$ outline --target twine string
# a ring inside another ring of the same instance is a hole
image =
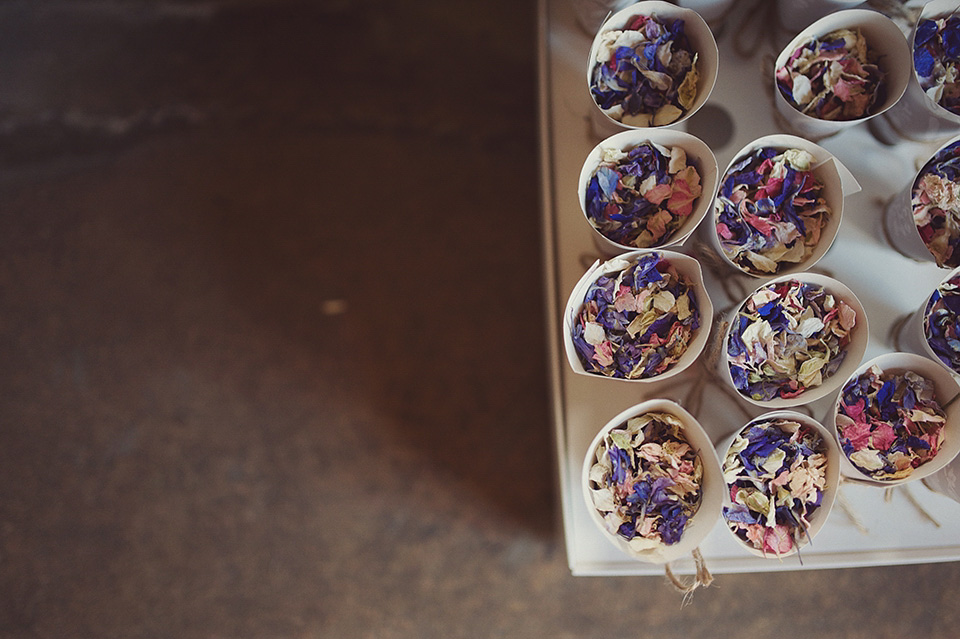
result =
[[[673,573],[668,562],[665,566],[665,574],[668,580],[678,593],[684,594],[683,604],[688,603],[691,596],[699,587],[708,587],[713,581],[713,577],[707,568],[706,563],[698,547],[692,551],[692,555],[695,565],[696,571],[692,579],[685,582],[680,579]]]

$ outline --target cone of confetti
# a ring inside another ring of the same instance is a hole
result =
[[[952,269],[960,265],[960,135],[949,141],[938,149],[917,173],[915,178],[888,203],[884,211],[884,224],[888,240],[895,250],[918,261],[935,261],[939,267]]]
[[[909,353],[896,352],[882,355],[863,364],[844,383],[830,416],[831,426],[841,450],[841,473],[846,477],[872,484],[889,486],[924,478],[943,468],[960,452],[960,404],[951,401],[960,393],[960,386],[952,375],[941,366],[928,358]]]
[[[950,372],[960,375],[960,266],[945,277],[912,317],[906,329],[921,345],[922,351],[918,353],[929,357],[945,366]]]
[[[789,0],[776,3],[779,20],[784,27],[793,32],[797,32],[805,28],[815,21],[834,11],[850,9],[864,3],[864,0]]]
[[[705,229],[715,250],[727,264],[741,272],[755,277],[766,278],[808,270],[822,258],[835,240],[841,221],[845,196],[860,191],[860,186],[847,168],[825,149],[800,137],[789,135],[768,135],[753,141],[738,152],[721,177],[714,205],[712,230]]]
[[[839,483],[839,448],[833,435],[815,419],[793,411],[772,411],[754,418],[725,442],[720,449],[725,485],[725,495],[722,518],[738,543],[753,555],[768,558],[783,558],[795,554],[812,541],[827,519],[835,500]]]
[[[716,81],[719,59],[716,42],[710,29],[698,12],[661,1],[647,1],[633,4],[610,16],[600,27],[591,46],[587,67],[587,86],[593,101],[607,118],[619,125],[630,128],[660,127],[674,125],[686,120],[706,102]]]
[[[579,374],[637,382],[659,381],[678,374],[693,364],[703,350],[709,337],[713,307],[705,288],[699,264],[694,258],[666,250],[638,250],[592,265],[571,292],[562,320],[565,351],[572,370]]]
[[[723,344],[723,352],[718,362],[720,374],[744,400],[769,410],[792,407],[815,401],[834,392],[860,363],[865,351],[869,334],[866,315],[861,303],[850,289],[835,279],[811,272],[776,278],[756,289],[728,317]]]
[[[649,563],[664,564],[687,555],[695,550],[715,525],[719,516],[723,498],[723,481],[715,449],[705,431],[695,418],[676,403],[665,399],[653,399],[629,408],[609,421],[598,433],[587,450],[583,465],[581,483],[586,506],[591,518],[609,541],[633,558]]]
[[[886,115],[895,132],[905,138],[913,140],[932,140],[954,136],[960,126],[960,3],[956,0],[934,0],[924,5],[910,35],[909,44],[912,51],[913,71],[904,96]]]
[[[620,132],[606,139],[596,146],[586,158],[580,175],[578,192],[581,208],[587,221],[596,232],[599,247],[604,253],[615,254],[642,248],[660,248],[679,245],[686,240],[711,208],[717,185],[717,163],[712,151],[703,141],[687,133],[668,129],[645,129]]]
[[[804,137],[816,139],[828,136],[887,111],[902,97],[912,73],[910,51],[903,34],[894,22],[877,11],[850,9],[824,16],[799,33],[779,54],[774,66],[775,98],[776,108],[788,127]]]

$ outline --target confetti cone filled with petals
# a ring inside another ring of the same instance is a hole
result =
[[[725,368],[734,387],[746,399],[760,406],[783,407],[809,402],[830,393],[842,383],[846,372],[856,367],[866,347],[867,326],[862,306],[851,291],[833,279],[804,273],[802,278],[785,277],[774,280],[758,289],[747,298],[732,317],[725,341]]]
[[[779,53],[774,65],[774,79],[777,111],[787,120],[788,125],[806,137],[820,137],[834,133],[885,112],[896,104],[903,95],[912,76],[911,51],[903,33],[897,24],[879,12],[863,9],[848,9],[826,15],[803,30]]]
[[[960,3],[940,3],[954,6],[953,12],[932,17],[921,17],[914,32],[913,49],[914,67],[920,86],[932,102],[954,114],[960,115],[960,16],[955,13],[960,7]]]
[[[945,268],[955,268],[960,266],[960,185],[960,141],[955,141],[941,148],[920,170],[913,184],[911,202],[913,217],[918,233],[938,265]]]
[[[821,37],[813,38],[794,50],[785,64],[776,70],[777,86],[788,102],[802,113],[824,120],[856,120],[871,114],[877,104],[884,102],[886,89],[885,74],[877,64],[878,54],[869,47],[860,29],[839,29]]]
[[[747,274],[766,277],[801,264],[809,264],[822,239],[826,245],[818,252],[822,255],[835,238],[838,222],[831,227],[832,232],[824,236],[824,230],[834,213],[826,200],[824,184],[814,171],[814,157],[807,151],[795,148],[781,149],[766,146],[752,149],[734,162],[723,177],[715,204],[715,224],[720,246],[726,258]]]
[[[944,408],[960,391],[957,381],[942,367],[922,356],[904,353],[888,353],[872,360],[861,367],[846,381],[837,400],[833,417],[837,438],[851,476],[885,484],[898,483],[927,476],[951,461],[960,448],[956,433],[957,407]]]
[[[673,124],[686,118],[702,105],[713,86],[716,76],[718,52],[710,29],[696,12],[663,2],[653,1],[636,3],[611,16],[600,28],[591,47],[588,69],[588,85],[593,100],[608,117],[628,127],[657,127]]]
[[[798,413],[780,411],[763,415],[753,420],[734,436],[726,452],[722,468],[730,502],[723,509],[723,518],[734,536],[755,555],[781,557],[791,555],[810,542],[822,526],[832,506],[839,481],[839,463],[835,441],[823,427],[814,420]]]
[[[670,400],[651,400],[621,413],[600,431],[587,451],[583,468],[584,494],[591,516],[612,542],[635,558],[654,563],[665,563],[693,550],[712,528],[719,514],[723,490],[717,457],[706,433],[686,411]]]
[[[584,276],[571,295],[564,318],[568,361],[576,372],[634,381],[661,379],[679,372],[693,362],[705,345],[712,317],[712,307],[703,285],[699,266],[693,258],[672,252],[647,250],[628,253],[593,267]]]
[[[931,355],[953,372],[960,374],[960,269],[956,269],[938,285],[927,301],[923,311],[922,328],[926,345]]]
[[[580,175],[579,194],[582,209],[589,223],[618,252],[638,248],[662,247],[682,242],[694,230],[709,209],[716,186],[717,167],[715,158],[708,146],[694,136],[678,131],[652,129],[643,131],[625,131],[609,137],[594,148],[586,159]]]

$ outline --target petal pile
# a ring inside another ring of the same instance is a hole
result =
[[[646,248],[665,244],[690,216],[696,200],[702,193],[701,178],[696,166],[688,163],[685,151],[677,146],[667,148],[648,142],[627,150],[604,148],[601,160],[586,189],[585,205],[587,216],[592,225],[605,237],[621,245]]]
[[[885,74],[876,63],[877,54],[869,48],[859,29],[840,29],[818,38],[812,38],[793,51],[783,66],[776,70],[777,87],[789,103],[803,113],[822,120],[841,121],[855,120],[872,114],[875,107],[885,99]]]
[[[960,115],[960,16],[950,15],[933,19],[924,19],[919,22],[915,33],[913,54],[914,66],[921,87],[933,102],[953,113]]]
[[[600,513],[609,532],[625,539],[633,550],[640,552],[679,542],[690,519],[699,509],[702,499],[703,466],[699,454],[686,440],[680,419],[667,412],[649,412],[630,419],[610,431],[601,441],[595,453],[596,461],[589,471],[589,486],[594,505]]]
[[[732,321],[727,344],[727,361],[734,385],[740,393],[758,402],[779,398],[788,399],[817,386],[836,372],[845,358],[857,317],[853,308],[818,285],[791,279],[766,285],[747,298]]]
[[[913,217],[919,234],[939,266],[949,268],[960,266],[960,142],[954,142],[938,151],[920,170],[913,186],[911,202]]]
[[[960,275],[955,275],[944,282],[933,292],[925,308],[923,325],[924,335],[927,343],[940,361],[955,372],[960,373]]]
[[[798,149],[778,150],[767,146],[753,150],[735,162],[723,178],[715,205],[716,232],[723,252],[735,264],[746,272],[758,275],[776,274],[785,265],[801,263],[809,258],[818,244],[831,212],[823,195],[823,185],[811,171],[814,159],[810,153]]]
[[[745,543],[763,552],[778,556],[797,548],[810,527],[810,517],[821,505],[826,485],[826,443],[814,428],[786,418],[768,418],[751,423],[736,436],[728,451],[723,464],[723,471],[732,505],[723,508],[723,516],[730,529]]]
[[[685,33],[683,19],[665,22],[652,15],[637,15],[630,19],[623,29],[609,30],[600,34],[601,39],[591,72],[591,93],[596,103],[609,115],[627,125],[644,127],[665,125],[675,122],[691,108],[697,96],[698,73],[696,67],[697,55]]]
[[[936,399],[933,382],[912,371],[902,373],[886,372],[874,365],[844,386],[839,400],[836,426],[843,452],[860,471],[876,480],[894,480],[908,477],[917,468],[935,457],[943,442],[943,428],[947,416]]]
[[[686,351],[700,325],[700,320],[694,284],[685,277],[659,252],[651,252],[632,259],[616,258],[605,263],[602,275],[588,288],[579,312],[573,323],[571,336],[579,358],[587,372],[604,376],[625,379],[646,379],[662,374],[674,366]]]

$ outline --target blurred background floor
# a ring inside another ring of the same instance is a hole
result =
[[[0,9],[0,637],[444,637],[749,636],[950,637],[960,622],[960,566],[950,564],[760,575],[722,575],[685,608],[661,578],[572,578],[567,568],[554,488],[541,286],[536,117],[535,2],[362,2],[81,0],[74,2],[2,0]]]

